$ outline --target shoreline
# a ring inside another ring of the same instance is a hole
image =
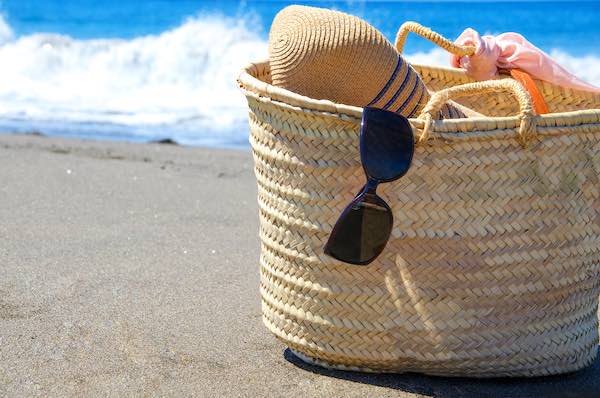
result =
[[[245,144],[238,143],[236,144],[206,145],[202,144],[194,145],[180,142],[173,138],[168,137],[148,140],[136,140],[125,137],[118,139],[119,135],[102,137],[104,136],[84,135],[79,136],[64,134],[48,134],[35,130],[30,131],[19,132],[5,131],[0,131],[0,136],[30,136],[62,140],[70,140],[84,142],[88,142],[124,144],[145,144],[172,145],[184,147],[223,150],[246,151],[251,149],[250,143],[246,140]]]

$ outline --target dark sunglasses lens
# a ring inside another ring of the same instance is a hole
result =
[[[392,180],[402,176],[409,170],[414,151],[414,139],[411,125],[405,117],[396,113],[375,108],[366,107],[363,111],[360,142],[361,159],[366,172],[369,176],[379,180]]]
[[[366,194],[356,198],[344,211],[337,222],[324,249],[325,253],[341,261],[354,264],[365,265],[373,261],[383,250],[390,236],[393,222],[393,218],[391,210],[381,198],[372,194]]]

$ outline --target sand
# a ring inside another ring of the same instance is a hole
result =
[[[250,152],[194,148],[167,145],[85,141],[25,135],[0,135],[0,396],[102,396],[305,397],[322,396],[345,397],[545,397],[550,396],[573,397],[600,396],[600,363],[572,375],[535,379],[487,380],[440,378],[417,375],[375,375],[347,372],[326,371],[300,363],[263,327],[260,314],[258,261],[259,249],[256,192]]]

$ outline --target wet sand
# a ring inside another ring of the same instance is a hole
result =
[[[316,397],[322,396],[345,397],[600,397],[600,363],[575,374],[547,378],[479,380],[430,377],[418,375],[377,375],[322,370],[299,362],[261,325],[258,264],[259,248],[256,191],[250,152],[181,147],[172,145],[84,141],[28,135],[0,135],[0,396],[87,396]]]

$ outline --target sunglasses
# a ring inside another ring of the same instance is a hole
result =
[[[376,192],[377,186],[381,183],[396,181],[408,172],[414,153],[414,138],[411,126],[405,117],[396,113],[366,106],[363,110],[360,133],[360,153],[362,165],[368,181],[342,213],[336,223],[324,248],[325,254],[344,262],[357,265],[367,265],[377,258],[384,249],[391,234],[393,223],[392,209]]]

